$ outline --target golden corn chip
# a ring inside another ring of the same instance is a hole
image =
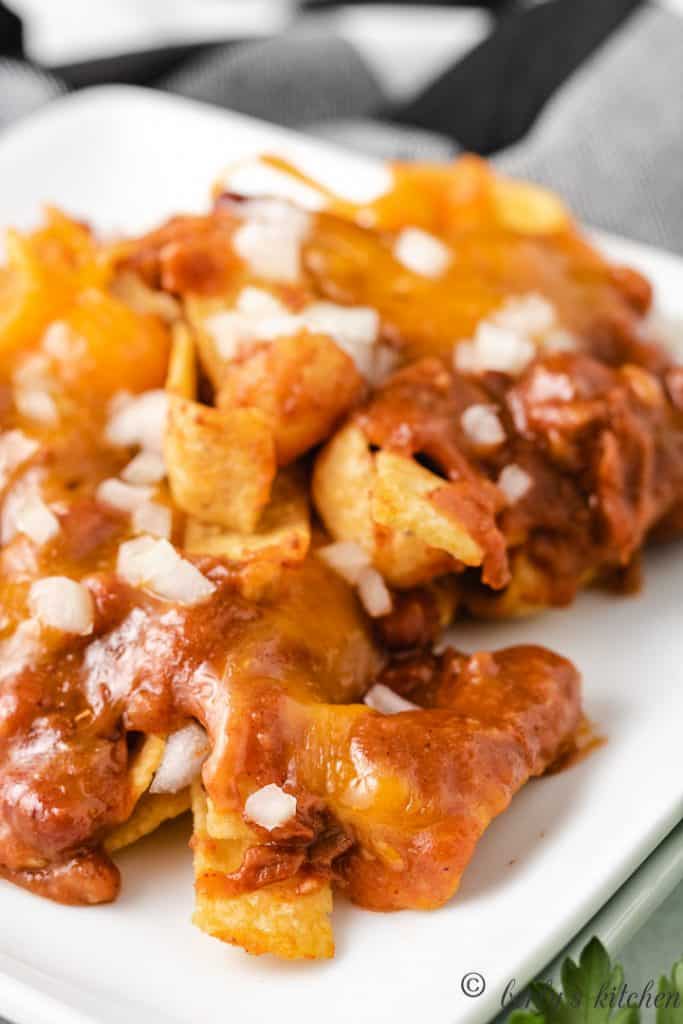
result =
[[[276,469],[275,452],[271,430],[263,414],[254,409],[237,409],[229,412],[218,410],[171,394],[170,399],[165,444],[165,455],[171,492],[176,503],[186,512],[206,522],[245,532],[253,531],[268,500]]]
[[[212,809],[211,822],[221,836],[229,835],[234,826],[235,838],[216,838],[209,833],[207,797],[199,782],[192,786],[192,806],[194,817],[193,845],[196,897],[193,921],[202,930],[223,941],[240,946],[252,954],[271,953],[286,959],[306,959],[329,958],[335,953],[330,918],[332,903],[331,886],[325,881],[295,879],[270,885],[240,895],[228,897],[220,894],[221,879],[239,869],[246,851],[257,840],[245,833],[245,825],[239,815],[222,815],[223,821],[217,822],[216,812]]]
[[[204,791],[204,797],[206,801],[206,830],[211,839],[231,840],[249,844],[253,843],[254,839],[253,831],[246,823],[241,815],[218,812],[210,797]]]
[[[461,587],[459,577],[454,575],[446,575],[434,580],[428,585],[428,589],[435,599],[440,628],[445,629],[454,621],[461,604]]]
[[[504,590],[496,592],[482,586],[462,591],[462,603],[474,617],[486,620],[494,620],[529,617],[537,614],[553,604],[553,592],[557,582],[549,571],[533,563],[522,549],[511,554],[510,559],[511,580]],[[590,569],[581,576],[578,586],[589,587],[595,578],[595,569]]]
[[[189,329],[183,324],[175,324],[173,328],[173,342],[169,361],[166,385],[166,389],[169,394],[186,399],[195,399],[197,392],[197,377],[195,348],[193,336]]]
[[[273,432],[279,465],[286,465],[328,437],[335,426],[352,407],[364,391],[364,382],[352,358],[328,336],[303,328],[294,333],[269,338],[260,344],[258,337],[235,358],[229,358],[221,353],[206,323],[212,313],[232,311],[224,296],[220,300],[194,297],[185,301],[186,314],[194,332],[201,363],[215,389],[217,408],[232,409],[239,407],[259,409],[268,416]]]
[[[166,743],[162,737],[147,734],[136,753],[132,756],[129,767],[129,795],[131,814],[129,818],[111,830],[104,840],[104,847],[110,854],[133,843],[145,835],[155,830],[163,821],[175,817],[190,808],[189,789],[177,794],[149,794],[148,790],[163,757]]]
[[[225,374],[226,360],[219,352],[215,340],[205,326],[205,321],[212,313],[226,311],[226,301],[224,297],[218,298],[208,298],[196,296],[187,296],[184,301],[184,310],[187,321],[193,333],[202,367],[216,391],[220,388]]]
[[[185,325],[176,325],[168,376],[169,408],[165,441],[165,455],[171,492],[175,502],[187,513],[205,522],[244,532],[253,531],[268,500],[276,466],[272,435],[265,417],[258,410],[244,409],[221,411],[192,400],[196,390],[196,370],[193,337]]]
[[[353,540],[368,552],[373,564],[391,586],[405,588],[422,584],[453,568],[455,563],[447,551],[431,547],[421,538],[401,528],[398,523],[383,524],[376,521],[373,512],[375,488],[377,484],[377,468],[365,435],[355,424],[351,423],[341,429],[319,454],[314,468],[312,492],[316,508],[331,535],[338,540]]]
[[[374,546],[374,530],[371,512],[371,503],[375,474],[373,457],[366,438],[362,431],[353,424],[348,424],[338,431],[317,457],[312,480],[312,491],[314,502],[327,528],[335,539],[354,540],[370,553]],[[349,495],[353,495],[353,501],[349,501]]]
[[[222,556],[239,564],[255,558],[270,560],[282,565],[300,562],[305,558],[310,544],[311,535],[306,482],[303,474],[292,470],[286,470],[279,473],[274,482],[269,502],[264,509],[252,533],[243,533],[188,517],[185,530],[184,547],[188,553]]]
[[[190,809],[190,792],[188,788],[173,794],[146,794],[140,799],[131,816],[127,821],[113,829],[105,839],[103,844],[106,851],[111,854],[131,845],[144,836],[152,833],[164,822],[179,816]]]
[[[381,451],[376,454],[375,463],[377,472],[372,501],[372,515],[375,522],[408,532],[432,547],[446,551],[459,561],[471,566],[481,565],[483,558],[483,550],[463,525],[434,506],[430,500],[434,492],[448,486],[447,482],[410,458],[390,452]]]
[[[219,408],[247,407],[261,409],[271,421],[279,465],[286,465],[328,437],[335,426],[352,407],[365,389],[363,381],[351,357],[327,336],[303,330],[295,334],[277,338],[257,348],[249,355],[226,365],[216,402]]]
[[[131,759],[129,767],[129,791],[133,806],[148,789],[153,778],[161,763],[165,748],[165,741],[162,737],[151,735],[146,735],[140,747]]]

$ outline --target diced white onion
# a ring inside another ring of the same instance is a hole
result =
[[[236,310],[247,317],[260,319],[277,317],[287,313],[286,307],[271,293],[263,289],[252,286],[247,286],[239,293],[236,304]]]
[[[473,341],[460,343],[455,346],[454,355],[454,366],[457,371],[465,373],[474,373],[499,372],[511,375],[519,375],[534,357],[536,349],[533,343],[526,337],[508,328],[482,320],[478,327]]]
[[[504,442],[505,438],[505,432],[495,409],[488,405],[482,404],[475,404],[465,409],[461,417],[461,423],[466,434],[474,443],[485,447],[496,446]]]
[[[521,467],[513,463],[504,467],[500,474],[497,482],[498,486],[504,494],[510,504],[513,504],[520,499],[528,492],[532,485],[533,481],[530,475]]]
[[[66,632],[81,635],[87,635],[93,631],[94,609],[92,597],[87,587],[78,582],[63,576],[54,576],[41,579],[32,584],[29,594],[29,605],[32,615],[44,625]]]
[[[554,373],[542,366],[534,367],[533,376],[529,390],[529,397],[532,402],[544,403],[550,401],[571,401],[574,396],[574,387],[569,377],[563,373]]]
[[[269,292],[252,286],[243,288],[238,297],[235,309],[216,313],[206,318],[204,325],[214,339],[220,355],[226,359],[232,359],[237,355],[241,346],[254,341],[269,341],[275,338],[294,335],[301,327],[301,322],[299,317],[290,313],[284,305]]]
[[[371,562],[367,553],[356,541],[338,541],[317,549],[317,555],[331,568],[353,586],[358,583],[361,573],[370,566]]]
[[[214,339],[219,354],[225,359],[232,359],[237,356],[241,347],[252,342],[267,342],[279,337],[293,336],[302,328],[303,322],[300,317],[287,313],[283,306],[283,313],[261,318],[239,312],[227,311],[216,313],[205,319],[204,325]]]
[[[204,328],[212,338],[220,356],[227,360],[233,358],[237,355],[241,345],[253,339],[250,321],[233,311],[221,311],[204,318]]]
[[[97,500],[103,503],[124,511],[131,512],[142,504],[148,502],[154,493],[154,488],[147,486],[135,486],[126,483],[116,478],[108,478],[101,482],[96,491]]]
[[[45,544],[56,536],[60,529],[59,520],[44,502],[38,493],[31,493],[13,509],[14,528],[15,532],[22,533],[39,545]]]
[[[383,714],[394,714],[407,711],[420,710],[419,706],[409,701],[397,694],[391,689],[383,684],[374,684],[368,691],[364,698],[364,703],[373,709]]]
[[[328,302],[319,302],[310,305],[303,311],[302,318],[305,324],[311,331],[329,335],[356,363],[360,372],[366,377],[370,376],[373,370],[374,358],[374,347],[378,338],[380,323],[378,312],[370,307],[347,307]]]
[[[290,337],[305,329],[311,332],[327,335],[353,359],[360,373],[367,379],[372,379],[381,368],[377,366],[377,346],[380,324],[378,312],[368,307],[347,307],[328,302],[313,303],[299,313],[290,313],[271,296],[259,289],[249,287],[242,292],[235,311],[222,311],[205,318],[204,325],[215,341],[219,354],[226,359],[234,358],[242,346],[254,341],[265,342],[281,337]]]
[[[194,605],[207,599],[215,591],[215,585],[208,579],[190,562],[182,558],[171,544],[166,539],[155,539],[147,535],[124,543],[118,548],[117,571],[119,576],[134,586],[145,586],[160,598],[188,605]]]
[[[150,786],[150,793],[175,793],[189,786],[199,774],[202,766],[210,751],[210,745],[206,732],[198,723],[193,722],[170,735],[167,739],[161,763]]]
[[[396,260],[408,269],[419,275],[431,278],[438,278],[444,273],[451,261],[451,251],[440,239],[421,229],[410,227],[402,230],[396,240],[393,252]]]
[[[553,305],[539,293],[529,293],[525,295],[515,296],[508,299],[502,307],[492,315],[491,319],[499,325],[519,334],[534,337],[544,334],[552,329],[556,323],[556,311]]]
[[[19,477],[9,489],[6,494],[2,503],[0,518],[0,542],[7,545],[16,535],[18,531],[18,519],[24,506],[36,498],[40,498],[40,480],[42,472],[39,468],[33,468]]]
[[[7,481],[16,468],[33,456],[38,449],[38,442],[28,436],[20,430],[14,429],[0,434],[0,489],[6,485]]]
[[[163,457],[156,451],[141,451],[128,463],[121,473],[122,479],[131,485],[145,485],[157,483],[166,476],[166,467]]]
[[[248,218],[233,234],[233,245],[237,253],[257,276],[270,280],[295,283],[300,275],[300,258],[301,246],[310,228],[310,217],[306,212],[277,200],[259,200],[249,204],[246,211]]]
[[[295,796],[287,793],[280,787],[275,784],[271,783],[250,794],[245,803],[245,815],[249,820],[263,828],[270,831],[283,825],[295,816],[297,809],[297,801]]]
[[[362,570],[357,581],[358,593],[362,604],[369,615],[374,618],[389,614],[392,609],[392,598],[383,578],[379,572],[371,567]]]
[[[501,308],[479,323],[473,340],[461,342],[456,346],[453,357],[455,369],[459,372],[477,374],[493,371],[514,375],[521,373],[533,359],[539,345],[548,351],[557,351],[575,347],[574,338],[558,326],[556,311],[553,305],[541,295],[534,293],[509,298]]]
[[[570,352],[577,350],[577,340],[570,332],[562,328],[558,328],[553,330],[544,337],[543,342],[543,350],[548,353]]]
[[[159,538],[170,539],[172,532],[172,515],[170,507],[154,502],[141,504],[133,510],[131,520],[133,532],[137,534],[148,534]]]
[[[311,330],[327,334],[342,346],[373,345],[377,339],[379,328],[379,316],[376,310],[368,307],[347,307],[329,302],[316,302],[307,307],[302,314],[304,322]]]
[[[233,244],[238,254],[257,276],[270,280],[295,283],[300,274],[300,242],[298,238],[287,235],[280,237],[278,232],[269,225],[256,222],[247,222],[237,229],[233,237]]]
[[[41,347],[44,353],[60,361],[66,361],[76,358],[83,353],[86,346],[84,339],[75,334],[66,322],[60,321],[55,321],[48,326],[43,335],[41,342]]]
[[[59,358],[68,352],[71,332],[69,326],[62,321],[55,321],[48,325],[42,336],[41,347],[46,354]]]
[[[278,201],[286,200],[306,210],[318,210],[325,207],[326,201],[323,193],[290,174],[258,159],[248,159],[228,168],[222,178],[222,184],[226,190],[245,196],[261,197],[266,196],[276,197]],[[249,201],[249,206],[273,200],[254,199]]]
[[[14,402],[19,413],[25,417],[46,426],[54,425],[58,420],[58,410],[54,399],[47,390],[37,389],[20,389],[14,388]]]
[[[32,618],[19,623],[15,630],[4,641],[0,641],[0,682],[7,680],[34,664],[42,650],[40,622]]]
[[[122,446],[139,446],[144,449],[159,452],[163,452],[163,446],[168,402],[166,393],[162,390],[151,390],[124,401],[118,395],[105,431],[106,438],[110,444]]]

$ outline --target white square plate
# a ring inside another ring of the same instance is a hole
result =
[[[683,582],[683,548],[672,546],[649,557],[645,592],[630,600],[594,593],[584,595],[571,610],[550,612],[531,622],[456,628],[454,641],[466,649],[537,640],[572,657],[584,674],[587,711],[608,736],[608,744],[571,770],[530,784],[488,831],[466,873],[460,893],[449,906],[432,913],[372,914],[337,901],[335,919],[338,953],[334,962],[293,964],[250,958],[205,936],[191,926],[192,882],[187,825],[176,822],[122,855],[123,893],[117,904],[89,909],[65,909],[0,883],[0,1011],[19,1024],[167,1024],[183,1022],[258,1024],[269,1019],[309,1024],[367,1021],[397,1024],[473,1024],[494,1016],[508,980],[523,984],[587,922],[674,826],[683,813],[680,728],[683,721],[683,644],[679,595]],[[236,157],[266,149],[297,157],[351,194],[373,193],[386,181],[384,172],[368,162],[256,122],[158,94],[117,87],[91,91],[57,102],[0,140],[0,225],[35,221],[40,202],[53,202],[107,230],[141,230],[172,212],[205,207],[208,187],[224,165]],[[611,240],[611,254],[641,267],[656,283],[658,307],[669,317],[683,318],[682,263],[669,255]],[[486,992],[475,1000],[462,993],[461,978],[473,970],[486,978]]]

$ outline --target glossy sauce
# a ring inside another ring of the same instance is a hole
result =
[[[103,444],[107,400],[117,391],[163,387],[169,343],[168,329],[153,315],[135,314],[107,290],[113,263],[178,300],[230,298],[255,280],[232,248],[242,200],[223,196],[207,216],[175,218],[156,232],[122,246],[101,265],[85,229],[58,221],[59,245],[68,249],[70,273],[41,282],[45,300],[39,310],[28,287],[2,324],[3,371],[0,406],[3,430],[20,428],[38,439],[41,449],[7,481],[7,492],[28,473],[39,473],[44,499],[57,508],[61,533],[41,550],[20,534],[0,554],[0,872],[20,885],[61,902],[102,903],[118,894],[119,873],[101,849],[107,833],[133,812],[130,765],[143,735],[166,735],[193,717],[206,728],[213,747],[202,778],[217,810],[241,812],[248,793],[273,781],[297,796],[297,820],[272,834],[262,831],[239,872],[216,883],[231,894],[283,879],[330,875],[360,903],[380,909],[434,906],[450,898],[483,830],[525,782],[569,754],[580,720],[579,677],[568,661],[540,648],[522,647],[492,654],[392,653],[430,645],[458,606],[489,615],[570,600],[587,578],[626,565],[659,520],[677,522],[683,471],[681,376],[642,329],[650,291],[640,275],[613,269],[584,243],[561,211],[552,229],[525,231],[501,212],[500,195],[482,164],[464,161],[458,170],[399,169],[393,191],[370,208],[338,203],[312,218],[300,282],[273,289],[291,310],[319,297],[379,310],[382,336],[407,366],[355,412],[370,445],[421,457],[444,478],[438,501],[466,521],[486,552],[483,574],[457,577],[457,594],[430,589],[397,598],[394,614],[374,630],[352,589],[311,555],[302,567],[286,569],[277,588],[257,602],[245,599],[239,568],[218,560],[194,560],[217,587],[209,601],[193,609],[167,603],[115,577],[116,549],[131,533],[127,517],[101,504],[94,493],[101,479],[118,475],[131,454]],[[555,304],[562,325],[578,337],[578,352],[545,359],[541,370],[569,378],[575,393],[567,403],[534,399],[539,360],[514,384],[492,374],[477,382],[452,373],[451,348],[509,296],[539,291]],[[87,344],[63,363],[50,363],[60,417],[57,427],[36,427],[13,410],[9,377],[38,347],[43,330],[61,316]],[[93,637],[72,638],[29,622],[26,599],[31,582],[49,573],[86,581],[96,608]],[[442,279],[431,282],[405,269],[393,256],[397,231],[408,224],[432,231],[452,246],[453,262]],[[495,455],[476,453],[459,425],[464,406],[480,402],[495,405],[504,421],[508,441]],[[358,702],[376,677],[422,709],[385,717]],[[530,496],[509,508],[494,481],[512,459],[534,478]],[[27,255],[41,264],[54,240],[41,238]],[[534,567],[530,581],[520,578],[520,559]],[[182,516],[174,509],[174,540],[181,538]]]

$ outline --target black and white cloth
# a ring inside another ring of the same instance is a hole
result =
[[[302,130],[386,158],[448,159],[463,148],[494,157],[502,168],[557,188],[586,222],[683,253],[683,7],[678,0],[555,0],[472,4],[336,4],[321,0],[194,0],[172,5],[160,0],[98,0],[96,11],[90,0],[6,0],[0,3],[0,128],[67,91],[102,82],[125,81],[168,90]]]

